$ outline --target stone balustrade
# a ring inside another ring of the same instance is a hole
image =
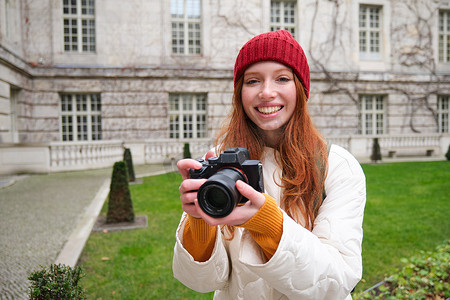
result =
[[[399,135],[383,136],[379,138],[380,148],[388,152],[388,156],[392,157],[398,155],[419,155],[424,154],[427,156],[432,156],[434,153],[439,154],[443,154],[441,150],[441,139],[442,135],[438,134],[430,135],[429,134],[425,135],[410,135],[409,136]]]
[[[123,141],[106,141],[84,142],[72,142],[68,143],[60,142],[53,142],[49,144],[50,166],[50,170],[54,171],[71,170],[80,170],[84,169],[108,167],[114,164],[115,162],[123,159]]]
[[[145,145],[145,163],[155,163],[160,162],[165,159],[178,159],[183,158],[184,143],[189,143],[192,158],[202,157],[207,151],[213,147],[213,144],[211,139],[184,140],[173,140],[167,139],[169,140],[147,141]]]
[[[443,156],[446,152],[450,143],[450,134],[437,134],[419,134],[397,135],[373,135],[363,136],[359,135],[349,136],[328,136],[326,141],[342,146],[351,152],[354,156],[363,161],[370,157],[372,150],[373,142],[374,138],[378,138],[382,154],[384,156],[392,157],[397,156]]]

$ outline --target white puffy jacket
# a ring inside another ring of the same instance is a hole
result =
[[[183,232],[186,218],[184,214],[177,230],[173,262],[174,277],[191,289],[200,292],[216,291],[213,299],[315,299],[351,299],[350,292],[362,277],[362,267],[361,246],[363,233],[362,226],[366,197],[365,176],[357,160],[347,150],[332,144],[329,156],[328,174],[325,183],[326,197],[320,209],[312,233],[297,223],[283,211],[283,233],[276,252],[268,262],[261,249],[246,229],[236,228],[234,239],[230,241],[224,240],[219,228],[211,258],[205,262],[196,262],[183,246]],[[279,179],[272,150],[268,147],[262,160],[266,193],[280,202],[281,190],[275,183],[273,173]]]

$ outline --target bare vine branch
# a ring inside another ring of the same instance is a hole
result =
[[[420,131],[415,123],[417,114],[424,108],[429,111],[437,126],[438,120],[438,113],[430,102],[432,96],[438,94],[442,82],[437,72],[433,43],[435,28],[435,20],[438,10],[437,0],[401,0],[392,3],[392,15],[399,11],[406,15],[408,22],[399,24],[392,20],[390,29],[391,35],[391,67],[406,70],[405,76],[415,76],[407,73],[415,72],[429,75],[428,83],[420,81],[422,90],[418,91],[409,84],[402,85],[397,82],[388,81],[379,92],[389,93],[396,92],[404,96],[409,109],[407,117],[408,125],[412,132],[419,133]],[[346,27],[349,11],[341,8],[345,1],[341,0],[329,0],[328,3],[333,5],[331,17],[331,28],[326,38],[322,41],[317,41],[315,29],[318,25],[319,4],[324,2],[317,0],[314,3],[309,44],[309,49],[312,65],[324,74],[328,87],[322,94],[342,94],[347,96],[354,104],[359,112],[358,85],[360,81],[359,72],[351,76],[345,76],[341,73],[332,71],[329,66],[333,54],[333,50],[340,51],[345,54],[348,48],[340,35],[356,29]]]

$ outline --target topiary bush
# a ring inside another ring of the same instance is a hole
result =
[[[185,143],[184,145],[183,154],[183,158],[192,158],[190,150],[190,145],[189,143]]]
[[[372,152],[370,157],[372,161],[373,162],[377,162],[382,160],[381,150],[380,147],[379,143],[378,138],[374,138],[373,141]]]
[[[31,282],[31,286],[29,288],[29,295],[30,299],[87,299],[83,288],[79,284],[79,282],[84,275],[82,270],[78,265],[74,270],[69,266],[58,264],[59,265],[53,264],[47,267],[41,267],[41,270],[33,272],[28,278]]]
[[[431,299],[435,300],[442,299],[448,299],[450,296],[450,240],[446,240],[442,245],[438,246],[434,252],[426,252],[422,251],[421,254],[410,259],[403,258],[401,261],[407,265],[396,274],[386,279],[383,284],[376,288],[364,293],[353,295],[353,299],[422,299],[426,300]]]
[[[127,167],[129,179],[130,182],[134,182],[136,180],[135,175],[133,163],[132,156],[131,152],[129,148],[125,148],[123,156],[123,160],[125,161]]]
[[[134,212],[130,193],[129,186],[128,172],[126,164],[124,161],[119,161],[114,164],[110,188],[108,207],[106,222],[107,223],[134,222],[135,216]]]

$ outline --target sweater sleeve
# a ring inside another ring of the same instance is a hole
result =
[[[262,249],[267,259],[270,259],[276,251],[282,235],[283,219],[282,213],[275,201],[272,197],[265,195],[266,201],[259,211],[247,222],[239,226],[248,229],[254,239]],[[209,259],[213,250],[216,232],[215,227],[210,226],[201,219],[197,219],[188,215],[188,219],[184,231],[184,246],[196,261],[203,262]]]
[[[184,229],[184,245],[185,249],[189,252],[196,261],[201,262],[205,262],[210,258],[213,251],[215,242],[216,234],[216,228],[207,224],[204,220],[195,218],[189,215]]]
[[[273,256],[277,249],[283,233],[283,215],[275,200],[271,197],[265,194],[266,200],[264,204],[260,209],[250,220],[239,226],[248,230],[257,244],[261,247],[267,259],[269,259]]]

